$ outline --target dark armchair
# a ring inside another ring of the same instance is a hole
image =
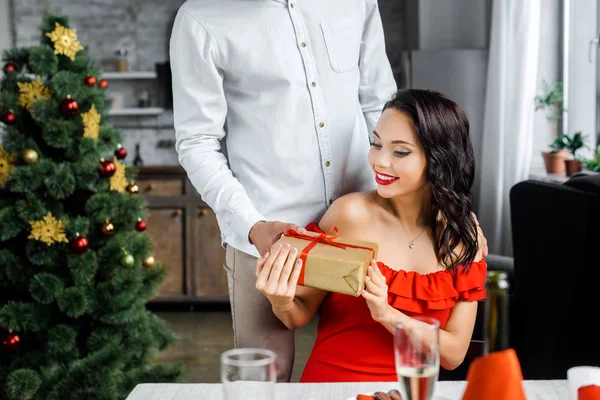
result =
[[[512,188],[510,196],[514,260],[514,283],[510,314],[511,345],[517,352],[525,379],[565,379],[567,368],[578,365],[600,365],[600,347],[599,332],[594,327],[598,313],[598,294],[600,290],[600,175],[575,176],[563,185],[530,180],[519,183]]]

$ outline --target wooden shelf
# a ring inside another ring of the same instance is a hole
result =
[[[151,80],[157,78],[157,73],[153,71],[132,71],[130,72],[106,72],[102,74],[102,78],[108,80],[140,80],[144,79]]]
[[[155,107],[148,107],[146,108],[113,108],[108,111],[108,116],[153,116],[162,114],[165,110],[163,108]]]

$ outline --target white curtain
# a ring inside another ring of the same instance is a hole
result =
[[[512,255],[512,241],[511,236],[509,194],[511,187],[528,176],[532,150],[534,113],[534,99],[536,92],[540,30],[540,20],[541,8],[540,0],[493,0],[493,7],[487,78],[485,108],[482,142],[482,156],[479,164],[480,176],[478,217],[491,254]]]

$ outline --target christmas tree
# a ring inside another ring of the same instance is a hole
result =
[[[126,155],[119,132],[105,122],[104,116],[108,108],[106,81],[99,79],[101,72],[87,55],[65,17],[45,15],[41,25],[41,45],[29,48],[7,50],[3,56],[5,74],[1,82],[0,119],[4,128],[3,144],[0,148],[0,399],[123,399],[136,384],[144,382],[173,382],[181,379],[181,366],[154,363],[157,353],[176,339],[164,322],[144,307],[164,279],[164,268],[152,257],[152,242],[145,230],[146,202],[137,193],[134,170],[122,161]]]

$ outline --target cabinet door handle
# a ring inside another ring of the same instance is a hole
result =
[[[178,209],[174,211],[173,216],[181,216],[183,213],[184,212],[180,209]]]
[[[146,189],[148,192],[154,190],[156,188],[156,184],[155,183],[152,183],[148,184],[148,185]]]
[[[200,218],[208,214],[208,209],[204,208],[200,210],[198,214],[198,218],[199,216]]]

